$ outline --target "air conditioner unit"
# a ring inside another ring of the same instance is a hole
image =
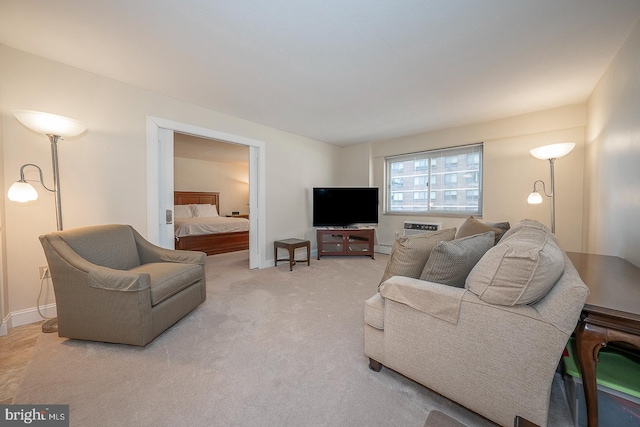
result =
[[[419,234],[427,232],[431,232],[438,231],[442,229],[442,223],[414,222],[416,221],[404,221],[403,231],[403,235],[407,236]]]

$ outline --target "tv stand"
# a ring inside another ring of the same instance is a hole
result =
[[[333,229],[317,229],[317,259],[319,260],[321,256],[369,256],[374,260],[374,229],[342,228],[337,228]]]

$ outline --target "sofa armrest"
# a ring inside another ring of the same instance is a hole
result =
[[[183,263],[204,265],[206,260],[206,256],[205,252],[166,249],[155,245],[149,242],[145,239],[132,227],[131,227],[135,240],[140,258],[142,264],[157,262],[166,262]]]
[[[414,309],[454,324],[457,324],[462,300],[467,291],[464,289],[402,276],[393,276],[383,283],[380,288],[380,293],[383,298],[404,304]]]

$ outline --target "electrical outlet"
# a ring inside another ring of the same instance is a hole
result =
[[[48,267],[49,266],[40,266],[39,269],[39,277],[42,278],[49,278],[51,277],[50,274]]]

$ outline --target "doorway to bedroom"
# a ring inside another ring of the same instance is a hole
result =
[[[239,251],[244,251],[249,262],[248,248],[249,242],[249,158],[250,150],[247,146],[178,132],[174,132],[174,189],[176,197],[193,199],[193,197],[216,197],[218,217],[200,217],[193,213],[193,209],[174,209],[175,215],[174,220],[178,247],[183,246],[188,250],[193,244],[197,250],[203,250],[211,255],[215,254]],[[187,219],[183,215],[191,215]]]
[[[174,193],[173,163],[174,159],[174,131],[200,137],[245,146],[249,148],[249,203],[250,207],[249,268],[266,268],[266,199],[266,180],[265,143],[259,140],[186,123],[147,115],[147,193],[148,237],[150,242],[166,248],[174,248],[175,243],[173,219]]]

